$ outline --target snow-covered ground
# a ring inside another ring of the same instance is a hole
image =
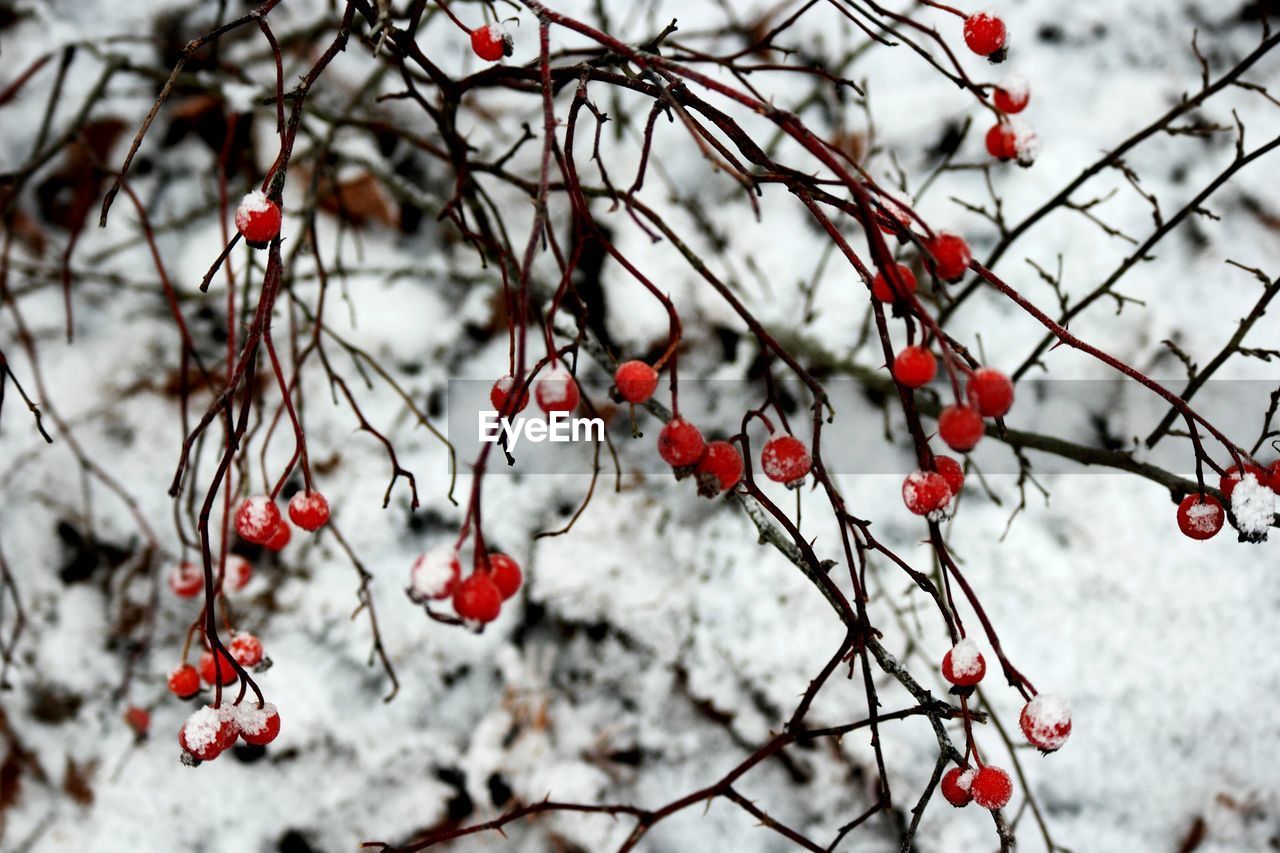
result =
[[[383,382],[366,387],[342,350],[333,349],[366,417],[388,435],[417,479],[423,507],[411,514],[403,480],[384,511],[388,458],[314,368],[306,375],[306,435],[338,528],[369,572],[380,632],[401,687],[396,695],[371,653],[368,613],[354,615],[360,576],[331,534],[301,534],[277,557],[261,556],[251,585],[232,600],[237,622],[261,635],[274,665],[258,681],[283,715],[282,735],[262,754],[228,755],[193,770],[179,764],[175,733],[191,709],[164,689],[197,606],[170,596],[161,578],[180,553],[168,491],[183,432],[174,396],[163,392],[178,364],[178,339],[132,209],[119,198],[107,229],[86,228],[73,257],[76,341],[65,343],[60,288],[25,290],[33,264],[56,273],[66,234],[54,228],[43,258],[20,247],[8,281],[37,340],[49,395],[85,450],[135,498],[166,549],[144,577],[104,553],[84,578],[63,571],[78,552],[60,527],[131,552],[141,544],[128,507],[81,471],[63,439],[46,448],[11,390],[0,423],[0,548],[16,577],[28,621],[0,708],[0,849],[18,851],[338,851],[372,839],[399,842],[450,819],[470,823],[496,817],[512,799],[661,804],[719,779],[780,727],[845,633],[811,585],[728,501],[707,502],[652,464],[653,419],[636,442],[622,420],[611,425],[624,465],[621,491],[604,479],[569,535],[532,538],[566,523],[589,487],[585,474],[496,474],[485,479],[485,535],[520,560],[529,583],[482,636],[431,621],[403,593],[415,555],[454,537],[463,512],[449,500],[449,456]],[[1031,487],[1021,513],[1016,477],[1000,472],[967,493],[947,536],[1015,663],[1041,689],[1071,698],[1074,735],[1058,755],[1016,751],[1055,844],[1079,852],[1176,850],[1203,820],[1201,851],[1260,851],[1280,844],[1280,664],[1280,575],[1275,543],[1240,545],[1230,531],[1201,544],[1179,535],[1167,490],[1146,480],[1043,460],[1048,501]],[[999,3],[1015,40],[1007,67],[1031,80],[1030,120],[1045,146],[1034,168],[992,170],[1007,221],[1017,222],[1098,157],[1200,85],[1191,34],[1217,74],[1255,47],[1259,30],[1234,3],[1139,0]],[[333,329],[376,356],[423,406],[459,378],[488,382],[507,371],[506,335],[476,341],[501,292],[498,277],[429,224],[410,237],[373,225],[354,237],[322,214],[316,227],[330,268],[340,252],[350,304],[330,294]],[[1120,291],[1143,304],[1100,303],[1073,323],[1072,332],[1180,388],[1183,368],[1159,342],[1170,338],[1202,365],[1215,355],[1259,296],[1260,283],[1225,260],[1280,275],[1272,157],[1253,164],[1121,281]],[[763,323],[816,352],[879,368],[878,342],[862,340],[866,295],[782,188],[767,189],[756,222],[731,178],[714,173],[679,124],[660,123],[644,198],[690,228],[671,195],[692,198],[729,249],[711,260]],[[878,149],[867,169],[890,186],[901,166],[914,193],[938,163],[926,155],[949,123],[975,120],[956,162],[979,164],[988,116],[905,47],[862,51],[845,73],[866,86]],[[158,235],[160,250],[198,341],[217,360],[223,279],[204,297],[195,288],[221,248],[211,150],[194,137],[162,150],[156,126],[143,149],[153,168],[134,180],[154,223],[194,219]],[[93,87],[104,55],[120,52],[145,65],[161,61],[141,35],[184,2],[32,2],[33,17],[0,32],[0,87],[46,50],[85,39],[54,120],[68,121]],[[871,804],[875,759],[859,733],[763,763],[736,786],[775,818],[824,840]],[[710,326],[742,324],[676,253],[599,206],[621,249],[673,295],[692,341],[680,367],[690,379],[742,380],[756,353],[744,341],[728,360]],[[1052,314],[1056,297],[1026,261],[1062,271],[1068,294],[1090,291],[1133,249],[1078,213],[1059,210],[1017,242],[996,271]],[[900,555],[927,570],[926,528],[898,498],[908,449],[886,445],[877,415],[868,430],[836,432],[888,462],[870,474],[851,466],[837,477],[849,505]],[[950,643],[931,602],[886,561],[872,561],[873,615],[886,647],[941,693],[936,664]],[[1159,135],[1124,159],[1168,215],[1231,162],[1234,137]],[[659,823],[640,848],[653,851],[775,851],[791,845],[721,799]],[[611,850],[630,832],[630,820],[557,813],[454,843],[455,850]],[[982,292],[950,319],[953,336],[982,346],[988,363],[1015,368],[1043,330],[996,293]],[[726,13],[746,19],[764,3],[611,0],[615,34],[638,43],[676,16],[691,40]],[[933,225],[966,232],[983,258],[995,230],[959,203],[992,204],[980,170],[950,170],[938,175],[916,207]],[[916,717],[881,728],[895,805],[906,812],[930,776],[938,748],[925,720]],[[604,270],[609,333],[622,348],[644,349],[665,336],[666,317],[649,294],[612,265]],[[479,93],[483,109],[464,114],[471,143],[496,153],[542,115],[536,97]],[[918,850],[995,849],[990,816],[934,800],[921,825]],[[18,168],[31,156],[53,68],[0,111],[0,171]],[[1080,190],[1078,202],[1117,193],[1092,213],[1139,240],[1152,229],[1151,206],[1113,169]],[[1276,362],[1235,358],[1218,377],[1253,381],[1249,409],[1205,410],[1251,445],[1277,377]],[[1195,115],[1228,126],[1237,109],[1251,147],[1280,134],[1280,111],[1257,92],[1233,87]],[[127,128],[111,154],[118,165],[155,89],[136,75],[117,80],[94,115],[119,115]],[[1119,437],[1146,435],[1161,409],[1110,406],[1101,383],[1076,417]],[[690,382],[680,398],[726,435],[759,397]],[[785,39],[829,57],[862,36],[821,3]],[[346,105],[374,64],[356,40],[315,87],[316,106]],[[840,557],[824,496],[777,490],[823,557]],[[818,695],[809,724],[838,725],[866,716],[862,685],[837,678]],[[478,67],[457,31],[438,17],[418,40],[449,74]],[[1023,394],[1009,426],[1055,434],[1072,426],[1051,401]],[[1065,347],[1044,356],[1054,379],[1112,379],[1105,367]],[[851,101],[802,114],[820,130],[865,131],[869,115]],[[269,17],[279,37],[311,25],[329,2],[285,0]],[[982,700],[1015,735],[1020,699],[989,676]],[[891,821],[877,817],[840,849],[896,850]],[[604,143],[615,183],[628,182],[639,160],[634,138]],[[30,370],[8,312],[0,312],[0,345],[30,392]],[[796,109],[810,82],[763,76],[756,83],[781,106]],[[128,703],[152,709],[152,738],[137,744],[120,718]],[[354,162],[380,156],[366,134],[346,129],[336,147]],[[515,33],[515,63],[537,56],[537,24],[524,12]],[[236,62],[255,55],[261,96],[271,87],[256,36],[227,45]],[[493,184],[524,244],[528,201]],[[274,157],[272,107],[257,110],[261,169]],[[1192,477],[1191,450],[1171,438],[1159,460]],[[277,472],[293,450],[288,429],[278,428],[266,459]],[[1020,850],[1047,846],[1030,813],[1017,820]],[[980,458],[994,472],[1017,470],[1008,451],[991,441]],[[985,754],[1007,765],[1007,747],[989,725],[977,734]],[[1276,349],[1277,325],[1265,317],[1245,345]],[[1275,86],[1280,57],[1266,57],[1245,79]],[[207,30],[213,3],[182,23],[182,41]],[[957,18],[915,9],[959,44]],[[600,87],[600,109],[648,112],[642,100],[613,102]],[[885,678],[883,711],[912,701]],[[449,180],[434,161],[423,186],[447,194]],[[532,175],[538,152],[528,145],[510,167]],[[369,107],[410,122],[413,109],[395,101]],[[247,469],[255,491],[263,481],[255,443]],[[307,180],[291,177],[285,204],[300,202]],[[991,72],[967,53],[961,59],[979,81]],[[315,300],[312,278],[295,285],[300,299]],[[453,492],[461,503],[472,483],[464,471]],[[310,65],[311,56],[286,66],[286,81]],[[302,240],[301,223],[286,216],[286,235]],[[551,4],[588,15],[594,2]],[[596,393],[609,385],[592,365]]]

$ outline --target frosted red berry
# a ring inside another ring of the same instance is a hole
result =
[[[192,713],[184,723],[179,732],[178,741],[184,751],[198,760],[209,761],[217,758],[224,749],[224,729],[226,722],[219,710],[209,706],[205,706]]]
[[[695,469],[695,473],[699,494],[705,497],[714,497],[732,488],[741,480],[744,468],[744,461],[738,448],[729,442],[721,441],[707,443]]]
[[[926,246],[932,258],[934,272],[942,281],[953,282],[958,281],[968,272],[972,259],[972,253],[966,241],[958,235],[941,231]]]
[[[898,298],[904,298],[915,293],[917,286],[916,278],[909,268],[904,265],[894,264],[890,275],[894,277],[893,283],[889,281],[883,272],[878,272],[872,281],[872,293],[877,300],[884,303],[892,303]]]
[[[659,380],[658,372],[647,363],[637,360],[632,360],[620,364],[615,372],[615,385],[622,399],[633,404],[639,404],[648,401],[656,390]]]
[[[243,589],[251,580],[253,571],[249,561],[238,555],[227,555],[224,565],[222,588],[225,592],[237,592]]]
[[[490,401],[495,411],[502,411],[508,396],[513,390],[515,386],[515,379],[510,375],[505,375],[496,381],[490,392]],[[524,410],[529,402],[529,395],[527,389],[522,395],[514,412],[507,413],[512,415]]]
[[[991,156],[1002,161],[1016,160],[1019,156],[1019,144],[1017,131],[1010,124],[1002,121],[991,127],[987,133],[985,139],[986,149]]]
[[[985,417],[1003,417],[1011,408],[1014,398],[1014,386],[1010,379],[1002,372],[987,366],[974,371],[969,378],[966,388],[966,394],[969,404]]]
[[[658,451],[660,456],[666,463],[674,468],[685,468],[695,465],[701,456],[705,445],[702,434],[696,426],[680,417],[675,417],[664,425],[658,437]]]
[[[902,487],[902,495],[905,506],[914,514],[925,516],[944,510],[949,504],[951,497],[951,491],[944,477],[936,471],[914,471],[905,478]]]
[[[1223,504],[1215,496],[1193,494],[1184,498],[1179,505],[1177,512],[1177,523],[1182,533],[1188,537],[1197,540],[1205,540],[1213,537],[1222,529],[1225,519]]]
[[[1280,494],[1280,459],[1272,462],[1266,470],[1267,478],[1265,482],[1272,491]]]
[[[271,498],[265,495],[257,495],[245,499],[238,508],[235,514],[235,524],[238,535],[247,542],[261,545],[271,539],[282,519],[279,509]]]
[[[1020,715],[1019,723],[1024,735],[1029,743],[1045,753],[1057,751],[1065,744],[1070,735],[1072,726],[1069,706],[1063,697],[1053,694],[1038,694],[1025,705]]]
[[[973,779],[976,775],[976,770],[953,767],[944,774],[940,783],[940,789],[943,797],[951,805],[958,808],[968,805],[973,799],[970,789]]]
[[[1001,19],[987,12],[980,12],[970,16],[965,20],[963,33],[965,42],[971,51],[980,56],[992,57],[997,62],[1007,43],[1007,31],[1005,25]]]
[[[250,633],[244,632],[238,632],[227,645],[228,650],[237,663],[247,669],[258,665],[263,659],[264,655],[262,643],[257,637]]]
[[[456,553],[449,546],[440,546],[421,555],[411,567],[409,593],[410,597],[417,602],[432,600],[444,600],[452,597],[458,585],[461,569]]]
[[[1016,114],[1025,109],[1029,102],[1030,96],[1030,91],[1026,80],[1019,75],[1012,75],[1003,81],[994,89],[993,102],[996,108],[1007,114]]]
[[[963,638],[945,654],[942,661],[941,670],[944,679],[957,687],[971,687],[980,683],[985,675],[986,669],[985,661],[976,644],[971,639]]]
[[[761,455],[761,467],[766,476],[771,480],[791,486],[799,485],[810,471],[812,464],[811,456],[804,442],[789,433],[771,437],[764,445]]]
[[[262,708],[251,702],[237,706],[238,735],[247,744],[264,746],[275,740],[279,733],[281,723],[278,710],[274,704],[265,702]]]
[[[282,213],[278,205],[272,201],[260,190],[256,190],[244,196],[237,208],[235,215],[235,222],[237,229],[251,247],[261,248],[277,237],[281,229]]]
[[[535,396],[538,406],[547,414],[572,412],[577,408],[580,397],[576,382],[571,374],[563,367],[558,365],[549,369],[535,383]]]
[[[501,594],[502,600],[507,600],[514,596],[522,585],[523,577],[521,570],[515,560],[503,553],[489,553],[488,560],[491,578]]]
[[[270,536],[262,545],[267,549],[274,552],[278,552],[288,545],[291,539],[291,528],[289,524],[282,519]]]
[[[1219,486],[1225,500],[1229,502],[1236,486],[1242,478],[1240,465],[1233,465],[1225,469],[1219,483]],[[1269,473],[1257,466],[1250,464],[1246,464],[1244,472],[1254,474],[1260,483],[1270,483]]]
[[[130,706],[124,711],[123,718],[124,722],[134,733],[136,737],[140,739],[144,738],[148,735],[151,720],[149,712],[145,709],[137,706]]]
[[[969,452],[979,443],[984,433],[984,425],[982,417],[976,410],[967,406],[952,405],[942,410],[938,419],[939,433],[943,441],[952,449],[959,452]]]
[[[972,781],[969,789],[974,802],[981,807],[991,810],[998,810],[1007,805],[1012,796],[1013,789],[1012,782],[1007,772],[997,767],[988,765],[979,768]]]
[[[183,598],[192,598],[202,593],[204,588],[204,574],[201,568],[190,562],[184,561],[171,569],[167,578],[170,589],[177,596]]]
[[[469,622],[486,623],[491,622],[499,616],[502,602],[502,595],[498,587],[488,574],[483,572],[474,572],[459,584],[453,596],[454,608],[459,617]]]
[[[199,693],[201,686],[200,676],[196,668],[189,664],[182,664],[169,675],[167,685],[170,692],[181,699],[188,699]]]
[[[953,496],[958,496],[963,487],[965,477],[963,468],[959,462],[952,457],[943,455],[935,455],[934,460],[936,469],[946,481]]]
[[[199,671],[202,679],[206,684],[213,685],[219,672],[224,686],[235,681],[238,677],[230,659],[222,652],[215,668],[215,657],[211,650],[205,650],[200,658]]]
[[[916,345],[904,347],[895,358],[892,372],[896,380],[908,388],[918,388],[927,384],[935,377],[937,370],[936,358],[928,348]]]
[[[486,61],[497,61],[511,55],[513,51],[513,42],[509,34],[496,25],[485,25],[472,30],[470,36],[472,48],[476,55]]]
[[[307,492],[305,489],[293,495],[288,505],[289,518],[299,527],[308,531],[313,532],[323,526],[328,521],[330,514],[329,504],[323,494],[317,491]]]

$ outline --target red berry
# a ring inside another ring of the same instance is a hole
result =
[[[993,101],[996,108],[1008,114],[1015,114],[1021,112],[1029,103],[1030,93],[1027,81],[1019,75],[1010,75],[997,86],[994,92]]]
[[[242,539],[253,544],[265,544],[276,532],[276,528],[282,521],[280,512],[272,499],[264,494],[247,498],[241,504],[235,513],[235,524],[237,532]]]
[[[184,663],[170,674],[168,681],[168,690],[180,699],[188,699],[196,695],[200,690],[200,676],[195,667]]]
[[[274,552],[278,552],[288,545],[291,539],[291,526],[282,519],[280,523],[274,530],[270,538],[262,544],[267,549]]]
[[[902,494],[905,505],[914,514],[926,516],[946,508],[950,502],[951,492],[946,480],[941,474],[933,471],[914,471],[906,477],[902,486]]]
[[[125,711],[123,715],[123,720],[135,734],[138,739],[145,738],[149,732],[150,720],[150,714],[146,709],[136,706],[130,706]]]
[[[236,681],[237,674],[226,654],[220,652],[220,658],[217,663],[217,671],[215,671],[215,659],[212,650],[205,650],[200,658],[199,667],[200,674],[205,683],[213,685],[220,671],[223,686]]]
[[[951,684],[961,687],[970,687],[980,683],[986,671],[985,661],[972,639],[964,638],[945,654],[941,666],[942,675]]]
[[[516,594],[522,584],[523,576],[518,564],[508,555],[501,553],[491,553],[488,557],[491,578],[501,594],[503,600],[508,600]]]
[[[960,463],[952,457],[943,455],[935,455],[934,460],[936,468],[946,481],[953,496],[958,496],[964,486],[964,471]]]
[[[1071,731],[1071,716],[1069,706],[1063,697],[1053,694],[1039,694],[1032,698],[1024,707],[1020,716],[1020,726],[1029,743],[1046,753],[1058,750],[1066,743]]]
[[[272,201],[260,190],[256,190],[244,196],[237,208],[235,215],[235,225],[250,246],[261,249],[277,237],[281,229],[282,213],[278,205]]]
[[[535,396],[539,407],[547,414],[559,412],[569,413],[575,410],[579,402],[579,391],[575,380],[567,370],[558,365],[551,368],[535,384]]]
[[[1236,486],[1242,479],[1240,465],[1232,465],[1226,469],[1220,480],[1219,486],[1225,500],[1230,502]],[[1267,471],[1257,466],[1250,464],[1246,464],[1244,472],[1253,474],[1260,483],[1269,483],[1270,479]]]
[[[203,570],[190,562],[184,561],[170,570],[168,577],[168,583],[174,594],[182,598],[191,598],[200,594],[204,588],[204,579]]]
[[[1014,388],[1010,379],[1003,373],[992,368],[983,367],[973,372],[967,383],[966,394],[969,404],[985,417],[1003,417],[1011,408],[1014,397]]]
[[[511,55],[513,51],[513,42],[510,36],[499,27],[495,25],[485,25],[472,30],[470,35],[473,51],[482,59],[488,61],[497,61]]]
[[[240,733],[238,714],[236,706],[229,704],[223,704],[216,708],[219,719],[219,726],[217,736],[222,750],[230,749],[234,746]]]
[[[919,388],[931,381],[937,373],[937,363],[935,357],[927,347],[913,345],[904,348],[895,358],[892,371],[895,378],[903,385],[909,388]]]
[[[972,769],[965,769],[958,767],[953,767],[944,774],[941,780],[940,789],[944,799],[954,807],[962,807],[968,805],[973,799],[970,789],[973,780],[976,775],[976,771]]]
[[[944,409],[938,419],[939,433],[943,440],[950,448],[959,452],[968,452],[978,444],[984,433],[984,425],[981,415],[974,409],[960,405],[953,405]]]
[[[330,513],[329,506],[326,498],[318,491],[307,492],[305,489],[293,495],[289,503],[288,510],[290,519],[299,527],[313,533],[328,521]]]
[[[237,663],[247,669],[255,666],[261,662],[264,656],[263,647],[259,639],[250,633],[244,632],[237,632],[228,645],[228,650]]]
[[[1177,512],[1177,522],[1182,533],[1188,537],[1197,540],[1205,540],[1211,538],[1221,530],[1224,524],[1225,515],[1222,503],[1215,496],[1191,494],[1184,498],[1179,505]]]
[[[633,360],[620,364],[615,373],[615,384],[622,399],[633,404],[643,403],[649,400],[657,388],[659,377],[655,369],[643,361]]]
[[[502,595],[497,585],[486,572],[474,572],[459,584],[453,598],[453,604],[458,616],[469,622],[488,623],[497,618],[500,612],[502,601]]]
[[[496,381],[490,392],[490,401],[495,411],[502,411],[508,395],[512,392],[515,385],[514,377],[510,375],[505,375]],[[512,415],[524,410],[530,401],[527,388],[520,398],[519,404],[515,411],[508,413]]]
[[[1266,471],[1267,475],[1266,483],[1273,492],[1280,493],[1280,459],[1272,462]]]
[[[944,281],[951,282],[959,281],[967,272],[972,261],[972,253],[966,241],[961,237],[952,233],[940,232],[927,244],[927,248],[932,257],[935,274]]]
[[[813,463],[807,447],[804,442],[789,433],[772,437],[765,443],[761,455],[761,466],[766,476],[773,481],[783,483],[790,487],[798,486],[809,472]]]
[[[714,497],[732,488],[741,480],[744,467],[744,462],[740,452],[733,444],[723,441],[715,441],[707,444],[697,464],[695,471],[699,494],[705,497]]]
[[[895,264],[890,274],[895,279],[891,283],[885,276],[883,272],[878,272],[872,281],[872,291],[874,298],[883,303],[893,303],[896,296],[906,297],[915,293],[917,286],[916,278],[909,268],[900,264]]]
[[[1014,128],[1006,122],[1001,121],[990,128],[985,137],[986,148],[991,156],[1002,161],[1008,161],[1018,159],[1019,153],[1019,146],[1018,135]]]
[[[701,456],[705,445],[702,434],[696,426],[680,417],[675,417],[662,428],[658,438],[658,451],[660,456],[666,463],[674,468],[685,468],[695,465]]]
[[[269,744],[278,736],[280,728],[280,719],[276,705],[266,702],[261,709],[251,702],[236,707],[239,733],[239,737],[247,744],[262,746]]]
[[[1010,777],[1004,770],[990,765],[979,768],[970,785],[973,801],[983,808],[997,811],[1007,805],[1011,798],[1013,789]]]
[[[223,590],[229,592],[237,592],[245,587],[249,582],[253,574],[252,565],[246,559],[238,555],[228,555],[225,560],[223,574]]]
[[[184,723],[179,733],[178,740],[183,750],[195,758],[204,761],[213,760],[224,750],[223,741],[223,733],[225,721],[218,710],[210,706],[205,706],[192,713]]]
[[[418,602],[447,599],[453,596],[458,584],[461,568],[455,551],[447,546],[440,546],[421,555],[412,565],[409,592],[410,598]]]
[[[1006,27],[1001,19],[987,12],[980,12],[970,16],[965,20],[963,33],[966,44],[975,54],[982,56],[991,56],[1000,52],[1006,46],[1007,34]]]

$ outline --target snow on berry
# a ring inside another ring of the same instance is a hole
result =
[[[521,570],[515,560],[503,553],[489,553],[488,558],[490,576],[502,595],[504,601],[514,596],[521,586],[523,579]]]
[[[442,600],[450,598],[458,585],[461,569],[456,553],[451,547],[443,545],[426,552],[417,558],[411,568],[408,592],[411,599],[419,603],[429,600]]]
[[[997,767],[988,765],[980,768],[972,779],[969,789],[975,803],[984,808],[991,810],[999,810],[1009,803],[1013,790],[1012,782],[1007,772]]]
[[[220,673],[224,686],[235,681],[237,677],[237,673],[225,653],[219,653],[219,660],[215,663],[214,653],[210,650],[205,650],[200,658],[199,671],[204,682],[212,686]]]
[[[329,505],[324,495],[317,491],[307,492],[305,489],[293,495],[288,505],[289,518],[299,527],[313,533],[328,521],[330,513]]]
[[[991,156],[1001,161],[1010,161],[1018,158],[1018,139],[1016,131],[1009,122],[1000,121],[989,129],[985,137],[985,145],[988,152]]]
[[[236,713],[239,735],[246,744],[262,746],[271,743],[277,736],[280,729],[280,719],[277,707],[271,703],[265,703],[261,709],[254,702],[247,702],[234,706]]]
[[[902,487],[902,496],[905,504],[912,513],[928,517],[932,520],[938,520],[950,502],[951,491],[944,477],[935,471],[918,470],[911,473],[904,480]]]
[[[789,433],[770,437],[764,446],[761,455],[761,467],[767,477],[772,480],[793,487],[800,485],[811,469],[812,460],[807,447],[804,442]]]
[[[1262,482],[1254,471],[1249,470],[1231,491],[1231,509],[1241,541],[1254,542],[1266,541],[1269,529],[1273,522],[1276,512],[1276,494]]]
[[[1177,512],[1177,522],[1182,533],[1191,539],[1202,540],[1209,539],[1218,533],[1223,527],[1225,515],[1221,502],[1215,496],[1193,494],[1185,497],[1179,505]]]
[[[562,366],[558,365],[549,369],[535,384],[535,396],[538,406],[548,414],[559,412],[571,412],[578,407],[579,399],[579,391],[573,376]]]
[[[183,750],[195,758],[203,761],[214,760],[223,750],[221,735],[223,724],[223,718],[219,711],[211,706],[204,706],[191,714],[180,729],[178,740]]]
[[[146,709],[136,706],[130,706],[125,711],[123,715],[123,720],[140,740],[146,737],[149,732],[150,722],[150,714]]]
[[[658,372],[647,363],[637,360],[632,360],[620,364],[615,373],[615,385],[621,398],[629,403],[636,404],[644,403],[650,399],[658,386],[659,378]]]
[[[958,281],[967,273],[972,260],[971,251],[966,241],[958,235],[941,231],[926,246],[932,258],[935,273],[942,281],[953,282]]]
[[[281,521],[274,530],[270,538],[263,543],[263,547],[274,552],[278,552],[282,550],[287,546],[291,539],[291,526],[281,518]]]
[[[944,774],[941,780],[940,789],[945,800],[954,807],[962,807],[968,805],[973,799],[970,789],[977,772],[971,768],[966,769],[958,767],[953,767]]]
[[[244,668],[250,668],[255,666],[263,660],[263,647],[259,639],[251,633],[245,632],[236,632],[227,647],[233,659]]]
[[[895,264],[890,271],[889,279],[883,272],[877,272],[872,283],[872,291],[874,298],[883,303],[891,303],[900,297],[904,298],[915,293],[917,286],[916,278],[909,268],[901,264]]]
[[[1024,168],[1033,165],[1040,155],[1043,146],[1039,137],[1028,123],[1019,119],[1012,119],[1011,125],[1013,129],[1015,142],[1015,154],[1014,159]]]
[[[1240,465],[1230,465],[1224,472],[1219,481],[1219,486],[1225,500],[1230,501],[1236,486],[1242,478]],[[1245,471],[1251,473],[1261,481],[1270,479],[1268,475],[1264,470],[1253,464],[1245,464]]]
[[[992,62],[1002,61],[1007,43],[1007,29],[1002,20],[991,13],[983,11],[971,15],[965,20],[963,34],[966,44],[975,54],[988,57]]]
[[[660,456],[668,465],[678,469],[687,468],[696,464],[702,454],[705,444],[700,430],[693,424],[677,416],[664,425],[658,437],[658,451]]]
[[[985,417],[1003,417],[1011,408],[1014,398],[1014,388],[1010,379],[1003,372],[987,367],[976,369],[969,378],[966,389],[966,396],[969,404]]]
[[[939,433],[944,442],[952,449],[959,452],[969,452],[979,443],[984,433],[984,425],[981,415],[974,409],[966,406],[954,405],[943,409],[938,418]]]
[[[454,609],[463,620],[469,623],[485,624],[491,622],[498,617],[501,609],[502,593],[488,574],[483,572],[474,572],[459,584],[453,598]]]
[[[696,466],[695,472],[699,495],[706,497],[714,497],[732,488],[741,480],[744,467],[744,461],[737,447],[726,441],[715,441],[707,444]]]
[[[278,507],[268,495],[257,495],[245,499],[238,508],[235,515],[235,524],[238,535],[247,542],[254,544],[263,544],[271,539],[282,520]]]
[[[892,370],[894,377],[903,385],[909,388],[918,388],[924,386],[935,377],[937,369],[936,359],[929,349],[922,346],[914,345],[905,347],[895,358]]]
[[[471,46],[476,55],[486,61],[498,61],[513,54],[513,39],[503,28],[495,24],[489,24],[473,29],[470,34]]]
[[[239,716],[236,706],[225,702],[217,708],[220,724],[217,736],[223,751],[234,746],[240,733]]]
[[[200,594],[204,587],[204,579],[203,570],[190,562],[184,561],[170,570],[167,578],[169,587],[174,594],[183,598],[191,598]]]
[[[201,684],[200,675],[194,666],[184,663],[169,675],[167,685],[170,692],[181,699],[188,699],[194,696],[199,692]]]
[[[1020,113],[1028,105],[1030,97],[1029,84],[1024,76],[1017,74],[1010,74],[998,84],[994,92],[993,101],[996,108],[1008,114]]]
[[[964,471],[960,463],[952,457],[943,455],[935,455],[934,460],[936,469],[946,481],[953,497],[958,496],[964,486]]]
[[[261,249],[277,237],[281,229],[282,215],[280,208],[259,189],[245,195],[238,206],[235,215],[235,225],[250,246]]]
[[[941,667],[942,676],[951,684],[962,687],[970,687],[979,683],[984,677],[986,670],[985,661],[974,641],[968,638],[963,638],[944,655]]]
[[[515,387],[515,378],[509,374],[503,376],[496,381],[490,391],[490,401],[495,411],[502,411],[508,396]],[[529,395],[527,390],[522,394],[516,410],[508,414],[514,414],[524,410],[529,402]]]
[[[237,592],[243,589],[251,580],[253,571],[252,566],[246,558],[233,554],[227,556],[224,564],[223,585],[223,591]]]
[[[1021,713],[1019,722],[1024,735],[1030,744],[1046,753],[1058,750],[1066,743],[1071,731],[1071,716],[1069,706],[1064,697],[1054,694],[1038,694],[1025,705]]]

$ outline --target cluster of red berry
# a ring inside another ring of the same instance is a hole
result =
[[[1197,541],[1211,538],[1221,531],[1227,519],[1227,513],[1223,501],[1230,507],[1238,485],[1246,481],[1255,487],[1263,487],[1280,496],[1280,458],[1265,467],[1250,463],[1229,466],[1219,480],[1219,489],[1223,497],[1221,501],[1215,495],[1195,493],[1185,496],[1177,508],[1177,522],[1182,534]],[[1242,530],[1242,536],[1248,537]]]
[[[1005,770],[982,761],[971,738],[965,765],[952,768],[941,778],[941,791],[944,798],[956,808],[974,802],[984,809],[998,810],[1008,804],[1013,792],[1012,781]],[[1019,720],[1020,727],[1027,742],[1045,754],[1055,752],[1066,743],[1072,728],[1069,706],[1061,696],[1050,694],[1035,694],[1023,707]],[[953,692],[966,697],[985,676],[987,664],[973,640],[963,638],[944,655],[941,666],[942,677],[953,686]],[[968,766],[969,754],[973,759],[973,767]]]
[[[1011,121],[1009,116],[1022,112],[1029,105],[1030,89],[1025,79],[1017,75],[1010,75],[994,87],[992,102],[999,114],[997,122],[986,134],[985,143],[988,153],[1000,161],[1015,161],[1026,167],[1032,164],[1038,152],[1038,139],[1028,125]],[[965,18],[963,35],[966,44],[975,54],[986,57],[993,63],[1003,62],[1008,52],[1008,34],[1006,26],[1000,18],[988,12],[979,12]]]
[[[193,712],[187,719],[180,730],[178,740],[185,754],[193,761],[211,761],[235,744],[238,738],[251,745],[263,746],[272,742],[279,733],[281,721],[276,707],[270,703],[257,704],[241,702],[236,704],[207,705]]]
[[[499,616],[503,602],[513,597],[519,590],[523,581],[523,574],[517,562],[506,554],[495,552],[476,555],[474,571],[465,579],[461,579],[461,565],[456,548],[443,546],[422,554],[411,567],[408,595],[417,603],[451,600],[456,614],[464,623],[479,626],[492,622]]]

